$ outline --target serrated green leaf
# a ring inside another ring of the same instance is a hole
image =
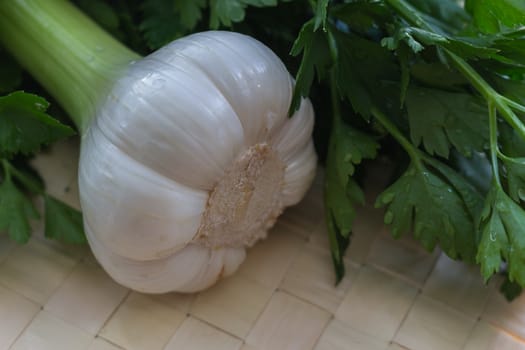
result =
[[[85,244],[87,241],[83,229],[83,224],[81,212],[58,200],[48,195],[44,195],[45,209],[45,236],[65,243],[80,244]]]
[[[444,65],[443,63],[437,62],[429,63],[420,61],[414,63],[410,68],[411,77],[422,83],[426,86],[438,88],[443,88],[447,90],[457,90],[462,85],[467,85],[468,81],[460,74],[456,71],[452,70],[449,66]]]
[[[525,2],[522,0],[465,0],[465,8],[472,14],[475,23],[480,30],[486,33],[495,33],[511,29],[520,27],[525,25]]]
[[[328,210],[331,214],[339,231],[343,236],[348,236],[351,230],[351,226],[355,215],[354,204],[358,203],[362,204],[364,200],[364,195],[359,187],[352,178],[355,169],[355,165],[360,164],[363,158],[375,158],[377,154],[377,150],[379,146],[375,140],[366,134],[341,123],[334,126],[330,140],[330,147],[328,152],[326,176],[326,202]]]
[[[378,207],[386,206],[385,223],[390,224],[393,236],[398,237],[412,230],[416,238],[420,240],[425,249],[432,250],[438,244],[444,252],[452,258],[473,261],[476,253],[474,223],[468,210],[461,196],[455,187],[427,169],[411,164],[405,173],[379,196],[376,203]]]
[[[364,194],[359,186],[351,176],[354,172],[354,164],[359,164],[364,157],[368,158],[375,157],[378,144],[367,135],[349,127],[344,124],[336,126],[332,132],[327,164],[325,186],[325,198],[326,216],[333,260],[338,282],[344,274],[344,264],[342,258],[349,243],[352,226],[356,214],[355,205],[364,203]]]
[[[454,169],[483,195],[487,194],[492,184],[492,171],[490,162],[485,153],[481,152],[474,152],[469,158],[456,151],[451,152],[450,161]]]
[[[412,142],[416,145],[422,144],[429,154],[436,154],[443,157],[448,157],[451,145],[455,147],[461,153],[468,156],[474,151],[482,151],[488,142],[488,118],[486,109],[481,106],[476,97],[465,93],[456,93],[433,89],[420,88],[416,89],[412,88],[408,90],[406,102]]]
[[[342,258],[349,243],[352,226],[356,214],[355,205],[364,203],[364,193],[352,176],[355,170],[355,165],[360,164],[364,158],[370,159],[376,157],[379,144],[370,136],[343,123],[338,123],[334,125],[330,139],[326,168],[325,191],[325,212],[334,265],[338,281],[342,278],[344,271],[344,266]]]
[[[174,7],[175,11],[179,16],[180,20],[180,24],[188,31],[190,31],[195,28],[195,27],[202,17],[202,12],[206,5],[206,0],[201,0],[181,1],[179,0],[174,2]]]
[[[353,221],[355,218],[355,204],[361,204],[360,202],[364,197],[363,193],[352,178],[348,178],[345,186],[341,186],[339,182],[336,174],[332,167],[328,168],[327,167],[325,192],[327,207],[326,208],[333,220],[341,235],[348,237],[351,231]],[[351,198],[359,200],[356,203],[352,202]]]
[[[425,47],[417,40],[416,40],[412,34],[412,30],[410,28],[400,27],[395,32],[394,36],[386,37],[381,40],[381,45],[391,50],[397,50],[400,46],[401,43],[405,43],[407,47],[409,47],[414,53],[418,53],[424,50]]]
[[[425,160],[436,172],[439,175],[447,181],[454,189],[461,198],[465,208],[470,217],[470,222],[477,223],[483,209],[483,195],[474,185],[469,182],[468,178],[464,177],[450,167],[435,159],[431,158]],[[482,174],[478,174],[478,176],[482,176]]]
[[[324,196],[325,206],[325,213],[332,257],[336,274],[336,282],[339,282],[343,276],[345,271],[343,257],[349,243],[352,226],[356,214],[355,205],[364,201],[364,195],[362,191],[355,181],[349,177],[346,186],[343,188],[337,180],[337,175],[334,168],[327,163],[325,186]]]
[[[525,201],[525,158],[513,158],[510,157],[502,159],[505,166],[508,185],[508,192],[511,198],[516,202]]]
[[[139,28],[144,32],[144,36],[150,48],[155,49],[160,47],[178,38],[191,32],[202,18],[202,12],[206,5],[206,0],[146,0],[143,5],[144,18]]]
[[[219,28],[221,24],[228,27],[234,23],[243,21],[245,16],[245,9],[247,6],[264,7],[271,7],[277,5],[277,0],[210,0],[210,28],[215,29]]]
[[[335,167],[338,180],[342,188],[346,188],[349,177],[353,175],[355,170],[355,165],[360,164],[363,159],[373,159],[377,156],[377,152],[379,145],[372,137],[365,133],[343,123],[334,130],[336,141],[331,151],[334,153],[334,160],[332,165]]]
[[[0,187],[0,230],[6,230],[11,239],[19,243],[25,243],[29,240],[31,233],[31,228],[29,222],[30,219],[38,219],[38,214],[32,203],[15,185],[9,176],[6,176]]]
[[[302,57],[300,66],[296,76],[296,81],[290,109],[290,114],[296,111],[299,106],[302,97],[308,97],[316,72],[319,79],[326,76],[328,68],[331,64],[331,60],[329,52],[329,47],[325,32],[320,31],[314,31],[314,23],[312,20],[304,24],[297,38],[294,43],[290,53],[293,56],[297,56],[302,53]]]
[[[379,92],[384,91],[383,84],[386,81],[395,81],[399,79],[400,74],[398,66],[390,52],[375,41],[368,40],[354,35],[338,32],[334,32],[334,37],[338,50],[338,56],[334,68],[339,94],[349,100],[354,110],[362,116],[368,119],[372,105],[377,101],[380,104],[386,97]]]
[[[57,140],[74,134],[74,130],[67,126],[62,124],[47,114],[45,112],[49,104],[45,99],[35,95],[22,92],[15,92],[6,96],[0,97],[0,157],[10,157],[17,153],[30,154],[39,150],[42,145],[48,144]]]
[[[500,50],[490,45],[491,38],[487,38],[482,41],[479,37],[475,40],[467,37],[452,37],[447,35],[412,27],[408,28],[405,27],[401,29],[409,33],[412,38],[426,45],[433,45],[445,48],[453,52],[464,59],[476,59],[483,58],[485,59],[500,58]],[[403,38],[409,37],[407,34]]]
[[[495,273],[498,272],[503,261],[507,262],[509,281],[518,283],[521,287],[525,285],[525,238],[523,234],[523,225],[525,222],[525,212],[519,205],[506,195],[502,188],[498,184],[494,184],[486,199],[485,206],[479,225],[481,233],[481,238],[476,259],[481,266],[481,271],[486,281]]]

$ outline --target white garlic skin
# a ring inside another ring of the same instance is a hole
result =
[[[130,288],[148,293],[179,292],[194,292],[208,287],[222,277],[232,274],[245,259],[246,247],[239,243],[205,244],[196,238],[208,209],[211,193],[225,177],[232,176],[229,172],[243,154],[262,145],[265,151],[270,152],[275,166],[282,164],[282,181],[276,184],[271,208],[260,204],[269,213],[254,230],[267,230],[284,207],[295,204],[302,198],[313,180],[317,160],[311,138],[314,116],[310,101],[303,100],[299,110],[289,119],[287,114],[293,91],[293,80],[280,59],[268,48],[253,38],[233,32],[211,31],[191,35],[175,41],[132,65],[114,86],[82,140],[79,174],[80,195],[87,238],[98,261],[115,280]],[[258,210],[245,209],[253,214]],[[265,164],[267,157],[259,162]]]

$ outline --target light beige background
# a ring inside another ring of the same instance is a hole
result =
[[[0,349],[63,350],[109,350],[212,349],[216,350],[345,349],[374,350],[446,350],[525,349],[525,296],[508,305],[497,291],[498,280],[484,285],[476,269],[451,260],[437,252],[430,254],[408,237],[397,241],[391,238],[382,223],[382,213],[371,208],[370,203],[359,211],[351,246],[346,257],[347,273],[342,282],[335,288],[322,210],[322,185],[320,176],[302,204],[288,210],[278,222],[267,240],[257,245],[249,252],[248,259],[237,274],[206,291],[195,295],[172,294],[153,296],[133,292],[114,283],[97,264],[87,248],[69,247],[45,240],[42,236],[42,225],[35,224],[34,237],[26,246],[16,246],[0,235]],[[78,206],[75,168],[77,147],[69,142],[56,147],[53,153],[40,156],[34,163],[48,180],[48,191]]]

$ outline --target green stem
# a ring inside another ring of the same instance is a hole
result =
[[[496,91],[464,60],[450,51],[446,50],[447,54],[456,67],[470,82],[483,97],[489,102],[494,104],[494,106],[511,126],[519,133],[522,138],[525,138],[525,126],[507,103],[510,100],[502,96]],[[512,106],[515,108],[519,107],[525,108],[519,104],[513,102]]]
[[[520,112],[521,112],[525,113],[525,106],[510,99],[504,96],[502,96],[503,101],[511,108],[512,108]]]
[[[498,139],[497,124],[497,112],[496,108],[492,102],[489,102],[488,106],[489,112],[489,134],[490,150],[490,154],[493,176],[496,183],[501,187],[500,176],[499,178],[498,155],[498,142],[497,137]]]
[[[113,38],[79,10],[65,0],[10,0],[0,2],[0,41],[7,49],[44,87],[61,105],[71,117],[81,132],[85,131],[95,113],[98,104],[129,62],[140,57]]]
[[[415,147],[410,143],[397,127],[384,113],[374,106],[371,110],[371,113],[396,140],[403,148],[417,167],[422,170],[423,166],[420,155]]]
[[[525,126],[509,106],[504,98],[487,83],[476,70],[463,59],[445,48],[444,51],[454,65],[469,81],[476,89],[488,102],[492,102],[503,118],[519,133],[522,138],[525,138]],[[420,16],[418,11],[404,0],[384,0],[397,11],[411,24],[428,31],[435,32],[434,28],[429,24]]]

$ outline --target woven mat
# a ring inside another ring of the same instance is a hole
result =
[[[285,212],[267,239],[254,247],[238,273],[206,291],[195,295],[172,294],[151,296],[133,292],[113,282],[98,265],[87,248],[65,246],[43,239],[41,225],[35,225],[33,238],[27,245],[16,246],[0,235],[0,349],[63,350],[85,349],[102,350],[212,349],[216,350],[343,349],[384,350],[469,349],[525,349],[525,295],[509,305],[497,291],[498,280],[484,286],[477,270],[451,260],[438,252],[430,254],[409,238],[392,240],[382,223],[382,213],[367,206],[361,209],[356,220],[354,237],[346,259],[347,273],[342,282],[335,286],[322,212],[321,183],[319,178],[303,202]],[[78,206],[75,169],[77,146],[67,142],[34,162],[48,181],[48,191]]]

